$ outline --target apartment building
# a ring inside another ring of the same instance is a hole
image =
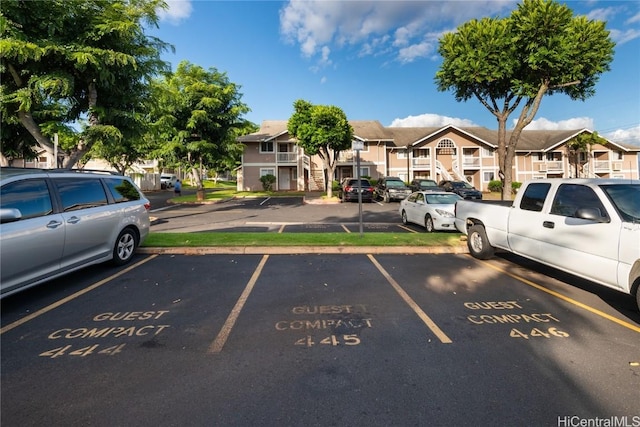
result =
[[[364,149],[356,151],[351,149],[340,153],[333,181],[356,175],[357,155],[360,159],[360,175],[377,179],[383,176],[396,176],[406,181],[418,178],[466,180],[477,188],[487,191],[489,182],[498,178],[497,132],[481,127],[460,127],[449,125],[438,127],[383,127],[379,121],[349,121],[354,130],[354,138]],[[582,132],[592,132],[587,129],[556,131],[523,131],[517,147],[513,170],[513,180],[520,182],[531,179],[558,177],[592,177],[638,179],[640,147],[608,140],[605,145],[595,144],[587,151],[575,153],[569,150],[567,142]],[[238,190],[253,191],[262,189],[261,176],[269,174],[276,176],[276,190],[318,191],[326,188],[322,160],[317,156],[309,156],[287,132],[287,121],[268,121],[262,122],[260,131],[237,138],[245,146],[241,165],[238,170],[237,184]]]

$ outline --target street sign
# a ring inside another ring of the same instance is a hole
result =
[[[355,140],[353,141],[352,142],[352,150],[356,151],[363,150],[364,150],[364,143],[363,141]]]

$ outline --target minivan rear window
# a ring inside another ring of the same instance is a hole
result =
[[[54,181],[60,195],[63,207],[63,211],[69,211],[107,205],[108,201],[100,179],[55,178]]]
[[[109,178],[105,180],[114,200],[118,203],[138,200],[141,198],[140,194],[133,184],[129,180],[122,178]]]

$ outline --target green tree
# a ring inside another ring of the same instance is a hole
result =
[[[317,155],[322,159],[325,176],[325,189],[328,197],[332,197],[332,188],[331,184],[340,152],[350,148],[353,140],[353,129],[349,123],[345,114],[341,109],[335,106],[315,105],[303,100],[296,100],[294,104],[294,112],[288,122],[288,133],[297,139],[299,145],[310,155]]]
[[[191,172],[197,187],[199,197],[203,197],[202,168],[219,169],[229,157],[239,160],[238,146],[236,140],[238,129],[246,129],[247,123],[242,116],[251,110],[241,102],[242,95],[239,91],[239,86],[231,82],[225,73],[220,72],[214,68],[206,69],[182,60],[174,73],[167,74],[164,80],[157,81],[154,89],[157,96],[153,119],[153,126],[160,141],[164,141],[156,152],[156,156],[167,163],[184,166]]]
[[[597,132],[590,132],[584,131],[575,136],[568,141],[567,141],[566,145],[568,153],[569,162],[574,165],[574,177],[580,177],[580,171],[581,165],[579,153],[583,152],[588,154],[586,155],[587,162],[591,152],[591,147],[596,144],[607,145],[607,140],[599,136]]]
[[[601,74],[609,70],[614,51],[614,44],[610,38],[604,22],[589,20],[584,16],[574,16],[570,7],[552,0],[523,0],[508,18],[485,18],[481,20],[472,20],[458,27],[456,32],[445,34],[439,41],[439,52],[444,61],[434,77],[439,91],[453,91],[457,101],[466,101],[475,97],[495,116],[498,123],[498,156],[501,179],[503,183],[502,199],[510,199],[513,163],[516,145],[523,129],[533,120],[545,95],[564,94],[575,100],[584,100],[595,94],[595,86]],[[508,139],[506,126],[509,115],[522,106],[517,122]]]
[[[0,17],[0,76],[2,87],[2,124],[18,122],[30,133],[38,148],[53,155],[54,149],[52,137],[61,126],[67,129],[60,141],[59,151],[65,157],[64,166],[69,168],[86,155],[94,144],[117,145],[132,135],[139,135],[143,130],[135,116],[143,113],[140,98],[145,96],[148,80],[159,72],[168,69],[168,64],[160,60],[160,53],[168,48],[167,44],[144,33],[145,25],[158,25],[156,10],[167,6],[163,0],[51,0],[35,3],[18,0],[4,0]]]

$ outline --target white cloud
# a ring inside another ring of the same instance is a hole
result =
[[[168,8],[166,9],[158,9],[158,15],[161,21],[167,21],[173,25],[177,25],[189,18],[191,15],[193,8],[191,0],[168,0],[166,1]]]
[[[439,115],[427,113],[415,116],[409,116],[405,118],[395,118],[390,125],[390,127],[439,127],[447,125],[452,125],[462,127],[470,127],[479,126],[467,119],[455,118]]]
[[[620,31],[613,28],[610,32],[611,38],[615,41],[617,45],[620,45],[640,37],[640,30],[636,29],[629,29],[624,31]]]
[[[525,130],[563,130],[582,129],[584,128],[594,130],[594,123],[592,118],[586,117],[578,117],[554,122],[545,118],[541,118],[534,120],[528,125],[525,128]],[[514,118],[513,125],[515,126],[518,120]]]
[[[327,77],[325,76],[323,76],[320,81],[321,84],[323,84],[327,82]]]
[[[510,0],[489,0],[464,2],[450,1],[325,1],[321,0],[301,1],[290,0],[280,11],[280,30],[286,42],[299,45],[302,55],[311,58],[321,54],[324,47],[336,49],[355,47],[360,56],[395,53],[397,61],[410,62],[416,58],[428,56],[428,51],[433,51],[433,46],[428,46],[427,34],[441,31],[471,19],[499,13],[515,7],[516,3]],[[326,62],[328,58],[324,57],[322,61]]]
[[[640,146],[640,125],[627,129],[621,129],[602,135],[611,141],[626,144],[631,144]]]

